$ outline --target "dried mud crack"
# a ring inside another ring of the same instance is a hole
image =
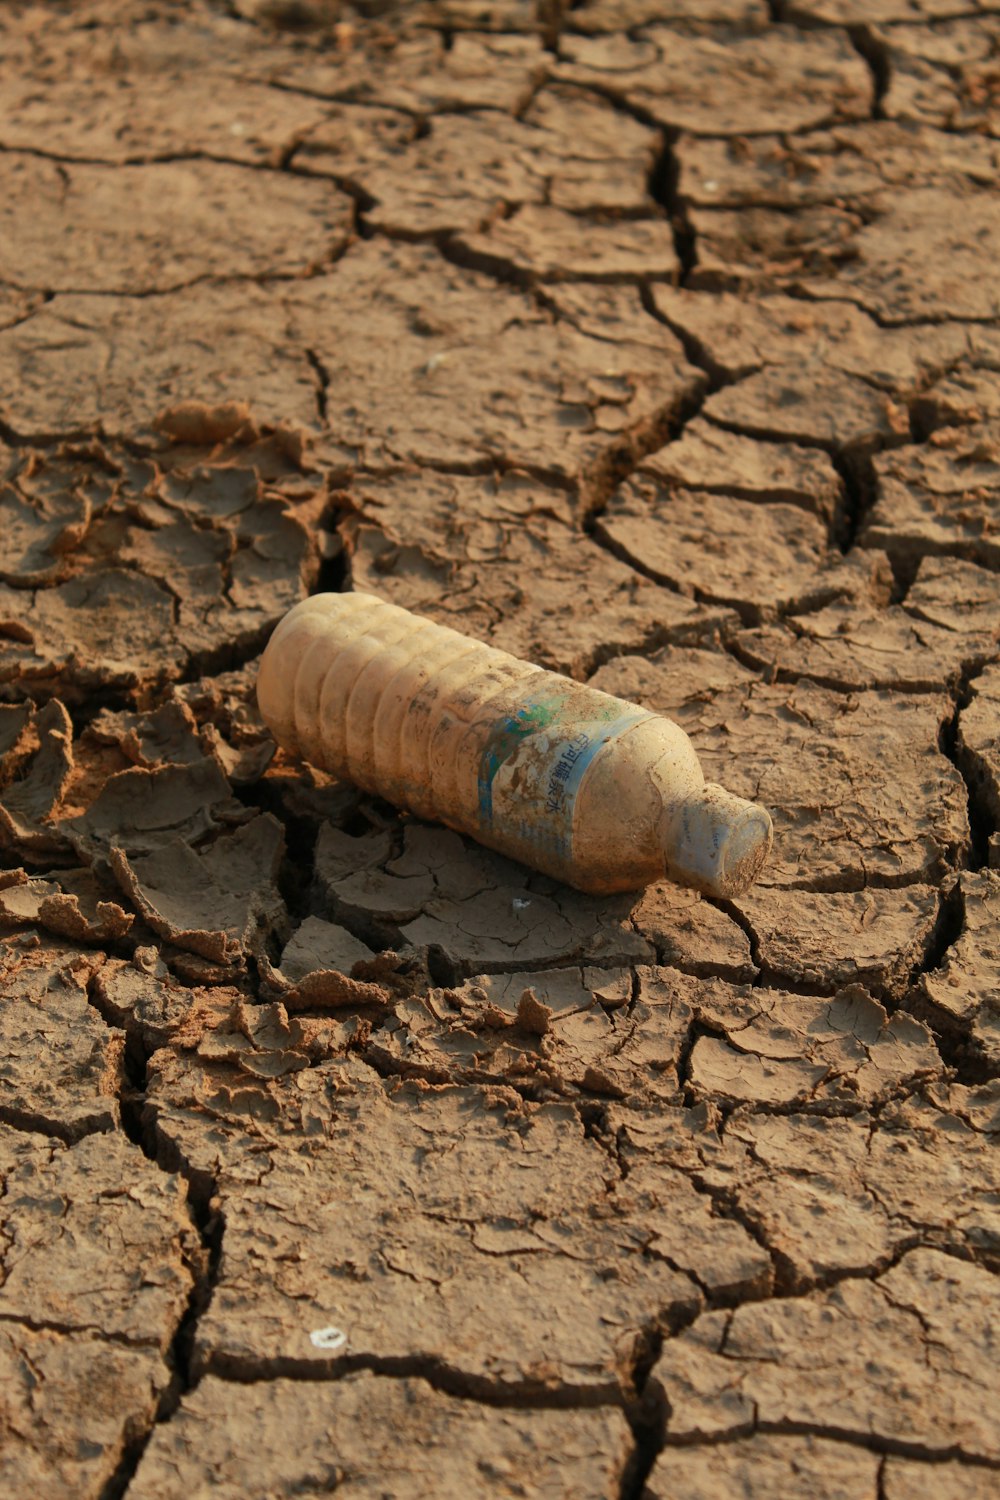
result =
[[[985,7],[837,0],[329,3],[325,0],[41,0],[0,16],[0,1059],[0,1478],[12,1500],[243,1500],[313,1494],[797,1500],[984,1500],[995,1491],[1000,1169],[1000,308],[994,262],[1000,111],[998,18]],[[676,719],[713,779],[772,810],[775,850],[757,885],[732,903],[662,884],[628,897],[589,898],[365,795],[277,751],[255,708],[256,662],[277,620],[308,593],[362,589]]]

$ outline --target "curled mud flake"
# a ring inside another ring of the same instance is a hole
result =
[[[541,1036],[549,1032],[551,1025],[552,1013],[549,1007],[542,1002],[530,986],[523,991],[517,1007],[517,1024],[524,1031]]]
[[[38,745],[24,775],[6,784],[0,796],[0,847],[6,846],[35,863],[65,859],[68,849],[66,837],[51,821],[72,778],[74,763],[72,726],[66,708],[54,698],[40,710],[12,711],[10,726],[14,764],[20,759],[19,749],[22,744],[27,748],[26,735]]]
[[[205,758],[205,752],[197,734],[197,722],[192,712],[180,701],[172,700],[152,712],[142,713],[104,709],[88,724],[87,734],[100,743],[117,745],[128,759],[143,769],[157,769],[167,765],[192,764]]]
[[[727,1099],[770,1108],[826,1109],[838,1106],[876,1108],[898,1089],[941,1074],[945,1066],[926,1027],[898,1013],[892,1017],[859,985],[840,991],[832,1002],[758,989],[759,1013],[734,1027],[720,1010],[718,1021],[727,1039],[707,1034],[697,1039],[690,1058],[690,1082],[698,1096]]]
[[[85,813],[61,823],[61,831],[71,840],[81,859],[98,867],[106,865],[114,848],[132,855],[144,855],[171,841],[181,839],[194,846],[227,826],[245,822],[250,814],[232,796],[230,787],[214,760],[203,757],[186,765],[167,765],[156,770],[130,769],[109,777]]]
[[[317,954],[306,955],[300,947],[298,954],[306,959],[304,969],[294,980],[284,970],[273,967],[262,953],[257,960],[264,993],[277,997],[288,1011],[297,1013],[335,1009],[376,1008],[382,1011],[390,1002],[390,989],[377,981],[377,960],[369,961],[358,955],[351,966],[363,977],[356,978],[344,973],[339,967],[323,967],[324,959]]]
[[[682,1057],[689,1046],[689,1028],[705,997],[697,983],[671,969],[638,968],[639,998],[632,1004],[632,973],[582,970],[585,984],[571,982],[572,970],[483,976],[445,991],[433,990],[425,1003],[419,999],[395,1005],[393,1017],[371,1038],[364,1056],[383,1072],[432,1082],[489,1082],[523,1088],[533,1098],[575,1097],[580,1094],[674,1103],[678,1097]],[[724,985],[725,1003],[739,1007],[740,995]],[[525,991],[524,978],[533,981]]]
[[[156,430],[180,444],[196,446],[210,446],[232,442],[254,442],[260,435],[247,402],[231,401],[210,405],[201,401],[189,400],[178,402],[163,409],[156,417],[153,425]]]
[[[26,496],[0,481],[0,525],[4,539],[4,550],[0,568],[0,582],[26,588],[52,583],[69,572],[71,554],[85,534],[91,520],[91,503],[85,494],[68,493],[61,496]]]
[[[196,522],[205,518],[237,524],[239,518],[263,497],[261,479],[257,469],[236,463],[208,463],[181,467],[165,472],[157,483],[156,492],[170,510],[180,512]],[[201,403],[184,403],[184,408],[196,405],[200,407]],[[212,412],[216,408],[204,408]]]
[[[604,964],[651,957],[651,946],[632,927],[628,917],[635,898],[628,896],[606,899],[584,896],[553,881],[535,876],[526,868],[439,827],[406,822],[403,827],[403,854],[391,860],[389,833],[353,838],[326,824],[321,831],[316,854],[317,877],[328,904],[328,915],[365,934],[370,946],[407,948],[438,953],[456,975],[508,971],[513,967],[535,969],[568,961]]]
[[[174,701],[183,712],[192,714],[197,730],[197,742],[203,752],[214,758],[232,785],[250,785],[259,780],[274,758],[275,747],[273,739],[260,717],[256,701],[256,662],[247,667],[175,688]]]
[[[473,976],[456,994],[474,1010],[483,1005],[499,1010],[511,1024],[514,1020],[524,994],[530,990],[556,1020],[571,1013],[590,1009],[596,1001],[607,1010],[618,1010],[631,1000],[631,970],[625,967],[608,969],[570,967],[507,974],[499,973]]]
[[[283,950],[280,962],[280,980],[297,985],[305,979],[322,971],[333,971],[349,977],[357,965],[373,959],[373,950],[344,927],[311,915],[297,928]]]
[[[346,1483],[364,1488],[381,1486],[402,1497],[432,1491],[450,1500],[463,1494],[495,1494],[518,1489],[564,1500],[617,1493],[634,1443],[627,1423],[618,1406],[574,1410],[498,1407],[447,1396],[416,1377],[383,1377],[361,1372],[330,1383],[271,1378],[244,1386],[207,1376],[182,1401],[169,1424],[158,1424],[131,1483],[137,1500],[178,1500],[207,1487],[221,1500],[244,1500],[248,1479],[246,1433],[254,1433],[254,1482],[273,1492],[328,1493]],[[298,1437],[290,1449],[287,1434],[294,1429]]]
[[[223,1026],[238,998],[237,991],[220,986],[211,988],[190,988],[174,978],[159,955],[159,949],[151,948],[137,950],[130,962],[111,959],[102,966],[95,981],[98,1008],[103,1016],[130,1036],[138,1038],[147,1054],[170,1044],[184,1050],[196,1047],[205,1031]]]
[[[107,943],[127,935],[135,918],[114,900],[114,888],[97,881],[90,871],[66,871],[47,879],[27,879],[22,871],[11,872],[22,877],[21,882],[0,891],[0,921],[19,926],[37,926],[57,936],[88,943]]]
[[[117,881],[155,932],[179,946],[220,965],[237,964],[262,947],[270,934],[283,928],[287,914],[274,881],[284,846],[283,828],[271,814],[262,814],[198,852],[175,835],[157,839],[147,854],[132,854],[117,840],[110,848],[109,863]]]
[[[348,1335],[339,1328],[331,1325],[313,1330],[309,1333],[309,1338],[314,1347],[328,1353],[336,1352],[346,1347],[348,1343]]]

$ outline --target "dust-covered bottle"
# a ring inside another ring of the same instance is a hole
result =
[[[292,609],[277,626],[264,653],[257,683],[262,716],[282,748],[425,819],[439,822],[589,893],[635,890],[665,877],[719,897],[735,896],[753,883],[772,845],[771,819],[765,809],[706,782],[690,740],[669,718],[543,669],[362,592],[313,595]]]

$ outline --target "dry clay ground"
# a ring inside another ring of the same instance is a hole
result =
[[[995,1494],[1000,1466],[1000,1005],[1000,278],[1000,12],[975,0],[595,0],[571,7],[506,0],[403,7],[56,0],[3,6],[0,35],[0,754],[0,1154],[0,1488],[10,1499],[481,1495],[695,1500],[973,1500]],[[254,663],[276,619],[306,591],[354,584],[677,717],[712,775],[773,809],[775,854],[758,887],[730,906],[662,885],[639,898],[588,899],[275,755],[253,707]]]

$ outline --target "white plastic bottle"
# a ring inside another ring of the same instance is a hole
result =
[[[753,883],[770,850],[773,829],[767,810],[706,782],[690,741],[672,720],[520,660],[365,593],[313,595],[292,609],[278,625],[263,655],[258,682],[260,712],[282,748],[425,819],[441,823],[589,893],[634,890],[665,877],[716,896],[733,897]]]

